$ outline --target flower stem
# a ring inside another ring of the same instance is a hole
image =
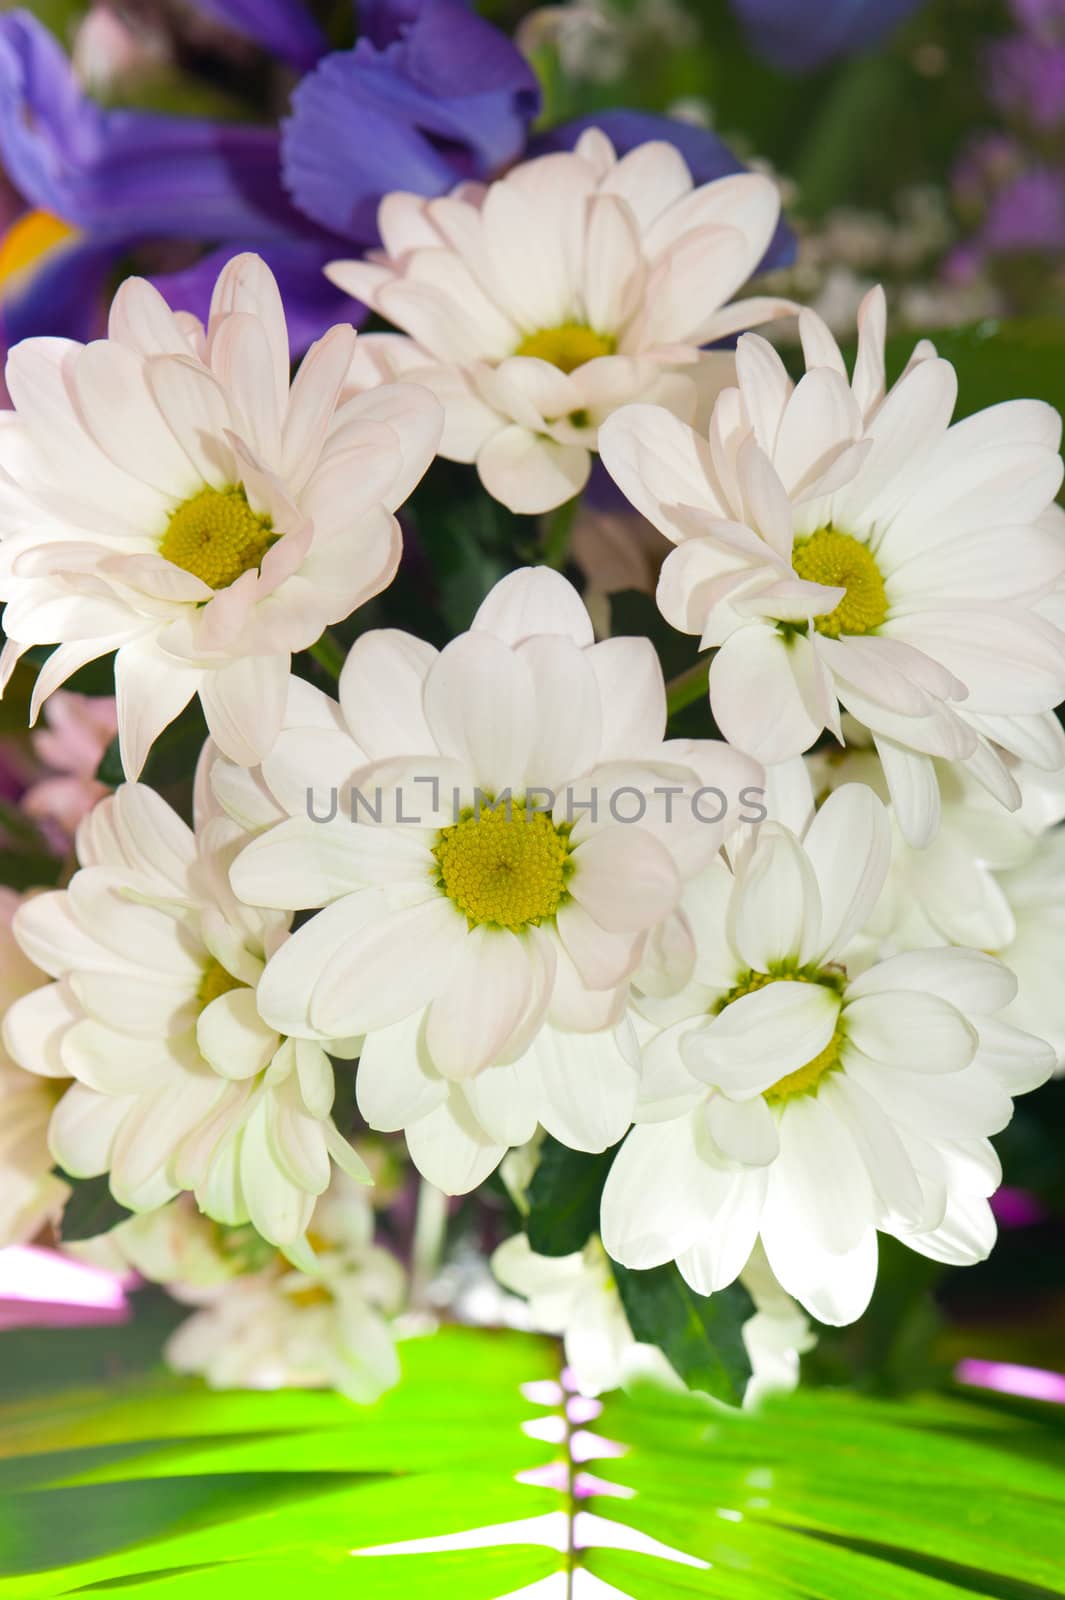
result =
[[[315,644],[309,647],[307,652],[334,681],[338,681],[346,658],[344,650],[329,629],[327,628]]]
[[[667,713],[670,718],[706,694],[709,673],[710,659],[708,654],[699,659],[692,667],[677,675],[666,684],[667,706]]]
[[[440,1264],[443,1254],[448,1217],[448,1197],[437,1187],[422,1178],[419,1185],[411,1249],[410,1306],[415,1309],[423,1307],[428,1287]]]
[[[562,570],[567,563],[574,519],[580,499],[579,494],[556,508],[547,518],[542,541],[542,563],[555,570]]]

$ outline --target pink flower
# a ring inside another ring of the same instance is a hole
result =
[[[41,823],[54,823],[65,837],[61,848],[75,833],[78,823],[109,790],[95,776],[102,757],[117,730],[116,703],[114,697],[89,697],[67,691],[56,691],[49,700],[44,714],[46,725],[30,737],[35,756],[52,773],[29,786],[22,799],[22,810]]]

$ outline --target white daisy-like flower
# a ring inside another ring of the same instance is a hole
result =
[[[997,954],[1013,939],[1016,923],[1002,876],[1031,862],[1044,831],[1065,816],[1065,774],[1048,774],[1008,757],[1007,765],[1023,799],[1020,808],[1009,813],[963,766],[936,759],[934,766],[941,802],[941,822],[933,842],[917,850],[906,841],[895,818],[882,767],[866,730],[843,718],[846,749],[830,747],[772,770],[770,790],[787,789],[785,804],[769,802],[772,815],[800,834],[813,816],[815,799],[847,783],[866,783],[887,805],[892,824],[891,863],[885,886],[865,928],[872,949],[880,955],[945,943],[968,946]]]
[[[48,1146],[48,1125],[62,1085],[49,1083],[20,1067],[0,1044],[0,1248],[32,1239],[44,1224],[59,1215],[70,1188],[53,1171],[54,1164]],[[11,924],[21,899],[12,889],[0,888],[0,1018],[20,999],[48,982],[47,976],[26,957],[12,933]]]
[[[731,299],[758,267],[780,216],[778,192],[767,176],[731,175],[696,188],[680,152],[667,142],[646,142],[620,159],[601,129],[586,130],[572,152],[553,153],[520,164],[489,186],[464,182],[447,197],[432,199],[398,191],[385,197],[378,216],[384,247],[361,261],[337,261],[325,269],[333,281],[403,330],[403,336],[373,336],[361,346],[363,359],[433,388],[447,412],[440,451],[451,459],[475,463],[487,492],[517,512],[544,512],[576,496],[588,478],[599,425],[619,404],[651,399],[693,416],[702,383],[713,383],[719,363],[700,355],[700,347],[797,309],[777,298]]]
[[[375,1130],[405,1130],[412,1158],[426,1177],[448,1193],[466,1192],[484,1179],[510,1147],[530,1140],[538,1123],[574,1149],[601,1150],[623,1136],[636,1099],[637,1063],[626,1015],[630,976],[641,962],[654,966],[665,989],[684,983],[695,955],[685,928],[670,923],[684,881],[711,860],[726,833],[760,797],[760,769],[719,742],[665,741],[666,704],[660,663],[649,640],[617,638],[595,644],[588,612],[567,580],[543,568],[515,572],[495,586],[466,633],[439,652],[414,637],[388,630],[364,634],[352,648],[340,680],[340,705],[296,689],[296,708],[257,780],[214,772],[217,794],[255,823],[269,818],[268,792],[289,817],[248,844],[231,871],[235,892],[250,904],[321,909],[270,961],[257,994],[262,1016],[286,1035],[308,1039],[364,1036],[357,1079],[358,1108]]]
[[[308,1237],[316,1253],[312,1271],[297,1270],[249,1227],[222,1227],[202,1216],[185,1196],[149,1214],[135,1217],[71,1252],[102,1264],[131,1266],[149,1281],[161,1283],[178,1302],[198,1308],[169,1338],[163,1356],[179,1372],[200,1374],[215,1388],[329,1387],[360,1403],[370,1403],[398,1381],[400,1375],[391,1320],[404,1306],[407,1278],[397,1259],[373,1243],[373,1213],[366,1192],[340,1171],[316,1204]]]
[[[1062,480],[1061,421],[1052,407],[1036,401],[1007,401],[950,426],[957,388],[954,369],[922,342],[898,383],[884,393],[884,295],[876,289],[862,303],[858,354],[851,383],[835,339],[809,310],[799,318],[808,371],[796,386],[773,349],[756,334],[740,338],[737,356],[738,388],[721,393],[705,438],[659,406],[626,408],[606,421],[599,437],[604,462],[631,502],[678,546],[663,565],[657,602],[670,623],[717,650],[710,668],[710,703],[724,736],[769,765],[808,750],[825,728],[841,739],[840,706],[872,732],[904,835],[917,847],[934,837],[940,809],[933,758],[961,763],[1009,809],[1020,801],[1003,750],[1050,770],[1065,766],[1065,736],[1050,709],[1065,696],[1065,634],[1037,610],[1065,571],[1065,518],[1053,502]]]
[[[652,1379],[677,1388],[684,1385],[660,1348],[637,1341],[632,1332],[609,1260],[598,1237],[592,1237],[582,1251],[558,1258],[534,1253],[525,1234],[517,1234],[496,1247],[491,1264],[496,1278],[506,1288],[526,1299],[534,1329],[563,1338],[567,1366],[571,1368],[577,1390],[590,1398],[637,1380]],[[799,1380],[799,1358],[816,1340],[802,1311],[778,1284],[758,1249],[740,1277],[755,1303],[755,1314],[744,1323],[743,1338],[752,1370],[744,1398],[750,1404],[766,1394],[794,1389]]]
[[[57,644],[36,681],[31,715],[78,667],[115,649],[118,723],[125,772],[135,779],[157,735],[198,692],[211,733],[234,761],[252,764],[267,752],[280,720],[291,657],[391,582],[402,541],[394,514],[433,458],[441,424],[440,406],[422,387],[385,385],[361,396],[349,384],[356,334],[347,324],[332,328],[307,354],[291,387],[286,319],[275,280],[260,258],[247,254],[230,260],[216,283],[208,327],[171,309],[147,281],[128,279],[115,295],[107,338],[84,345],[53,338],[26,339],[8,357],[7,381],[15,408],[0,430],[0,596],[5,600],[3,680],[29,646]]]
[[[942,822],[934,842],[923,850],[913,850],[893,824],[891,867],[882,894],[864,929],[869,952],[888,953],[954,944],[975,947],[997,957],[1010,968],[1018,982],[1017,997],[1002,1011],[1003,1018],[1047,1041],[1055,1051],[1059,1073],[1065,1066],[1065,991],[1060,980],[1065,961],[1065,831],[1059,826],[1065,813],[1065,783],[1060,775],[1048,775],[1022,763],[1009,763],[1022,795],[1021,809],[1006,813],[963,767],[935,763],[942,797]],[[781,786],[779,769],[769,780],[788,790],[786,808],[772,813],[800,832],[814,813],[814,796],[849,782],[864,782],[887,795],[875,753],[848,745],[845,751],[822,752],[799,762]]]
[[[50,1148],[58,1164],[76,1178],[108,1173],[115,1198],[134,1211],[150,1210],[189,1189],[207,1215],[230,1226],[250,1222],[269,1240],[295,1250],[337,1163],[365,1182],[369,1174],[333,1124],[334,1072],[321,1043],[283,1038],[260,1014],[256,993],[267,959],[286,939],[289,916],[240,906],[228,885],[228,867],[244,836],[227,817],[206,817],[195,835],[152,789],[128,784],[96,807],[78,828],[79,869],[67,888],[26,900],[14,919],[15,935],[28,957],[57,980],[15,1002],[4,1019],[4,1044],[21,1067],[46,1078],[73,1077],[50,1120]]]
[[[867,919],[889,868],[890,832],[883,806],[869,788],[850,784],[828,797],[801,840],[778,822],[763,823],[755,843],[739,850],[733,872],[719,861],[688,888],[683,903],[699,951],[693,983],[673,1000],[640,1002],[660,1030],[645,1048],[638,1123],[612,1164],[602,1201],[602,1237],[610,1256],[637,1269],[674,1259],[693,1288],[707,1294],[735,1279],[760,1237],[770,1267],[784,1289],[824,1323],[844,1324],[861,1315],[873,1290],[879,1229],[934,1259],[963,1264],[985,1257],[996,1232],[987,1198],[999,1183],[1000,1169],[988,1137],[1007,1125],[1014,1096],[1045,1081],[1054,1059],[1046,1043],[1000,1020],[1017,987],[1007,968],[982,952],[955,948],[902,953],[857,972],[847,966],[853,937]]]

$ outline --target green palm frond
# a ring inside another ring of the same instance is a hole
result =
[[[587,1499],[516,1478],[561,1459],[563,1447],[530,1436],[521,1425],[552,1416],[523,1392],[523,1385],[559,1375],[556,1346],[521,1334],[447,1330],[403,1345],[405,1382],[372,1407],[359,1409],[331,1394],[301,1391],[212,1393],[196,1382],[155,1374],[6,1401],[0,1415],[0,1600],[108,1594],[175,1600],[269,1600],[281,1595],[390,1600],[423,1595],[439,1600],[498,1600],[568,1567],[564,1537],[545,1544],[545,1528],[576,1527],[578,1542],[658,1541],[665,1553],[590,1547],[576,1558],[591,1574],[637,1600],[964,1600],[1041,1600],[1065,1594],[1065,1422],[1056,1410],[938,1396],[920,1402],[876,1401],[821,1389],[773,1401],[754,1413],[732,1411],[698,1396],[650,1389],[609,1397],[594,1430],[626,1448],[589,1466],[601,1483]],[[365,1555],[358,1552],[405,1541],[445,1543],[479,1528],[485,1547]]]

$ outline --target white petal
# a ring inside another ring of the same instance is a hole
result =
[[[595,645],[588,653],[588,659],[599,683],[602,720],[599,760],[626,759],[655,750],[664,737],[666,728],[666,696],[660,661],[651,640],[642,638],[609,638]]]
[[[874,742],[883,767],[897,821],[907,843],[914,849],[921,849],[931,843],[939,829],[941,810],[939,785],[933,761],[929,756],[908,749],[894,741],[877,735]]]
[[[819,983],[780,981],[735,1000],[700,1029],[689,1034],[680,1047],[687,1066],[698,1077],[735,1098],[752,1098],[817,1057],[828,1045],[838,1022],[839,996]]]
[[[891,861],[891,836],[887,813],[879,798],[865,784],[847,784],[832,793],[815,816],[802,842],[804,850],[816,873],[820,893],[821,919],[818,959],[823,963],[832,959],[867,922],[884,884]]]
[[[234,891],[246,904],[287,910],[319,907],[344,895],[375,884],[429,882],[433,859],[426,843],[434,836],[426,830],[412,826],[387,827],[353,823],[340,814],[334,822],[317,822],[301,816],[288,818],[250,842],[234,862],[230,875]]]
[[[765,1166],[729,1174],[723,1196],[711,1222],[705,1222],[691,1245],[677,1255],[677,1265],[686,1282],[699,1294],[710,1294],[731,1284],[747,1264],[756,1242],[766,1192],[768,1172]]]
[[[803,676],[807,666],[804,657],[810,648],[808,641],[797,637],[787,642],[770,627],[754,624],[739,629],[723,644],[713,662],[710,675],[710,697],[715,719],[725,738],[767,765],[782,762],[804,752],[814,741],[825,726],[808,703]]]
[[[534,1082],[538,1119],[551,1135],[575,1150],[602,1151],[618,1141],[632,1122],[639,1074],[622,1050],[614,1029],[593,1033],[565,1033],[545,1025],[537,1034],[520,1064]]]
[[[425,712],[440,752],[463,762],[485,789],[496,792],[510,785],[521,785],[526,776],[535,720],[534,686],[528,666],[513,649],[483,630],[460,636],[449,644],[430,669],[425,688]]]
[[[224,754],[240,765],[255,765],[268,755],[281,728],[287,699],[290,658],[286,655],[249,656],[205,673],[200,688],[201,699],[210,732]]]
[[[971,1063],[978,1044],[978,1033],[954,1006],[936,994],[912,990],[882,991],[845,1003],[844,1018],[848,1042],[875,1062],[919,1072],[948,1073],[959,1071]]]
[[[422,1176],[449,1195],[466,1194],[483,1182],[499,1163],[507,1147],[491,1140],[473,1116],[459,1090],[453,1090],[448,1100],[406,1129],[407,1144],[412,1159]]]
[[[319,969],[310,999],[310,1021],[323,1038],[357,1036],[402,1019],[434,998],[448,984],[466,936],[466,921],[447,898],[436,896],[422,903],[368,919],[362,914],[359,927],[353,929],[350,903],[343,901],[319,914],[308,927],[327,917],[343,941]],[[278,961],[307,931],[302,928],[273,960]],[[350,900],[360,903],[366,896],[359,894]],[[314,943],[321,950],[321,932]],[[348,916],[336,916],[345,907]]]
[[[708,1131],[724,1155],[747,1166],[767,1166],[775,1160],[780,1147],[776,1121],[762,1096],[746,1102],[734,1102],[716,1093],[707,1102],[704,1112]]]
[[[526,567],[511,573],[497,582],[481,604],[471,624],[471,630],[488,632],[514,646],[537,634],[562,634],[583,648],[592,644],[594,636],[591,620],[582,600],[573,585],[559,573],[545,567]]]
[[[279,1036],[262,1021],[257,1008],[254,989],[242,987],[221,995],[205,1007],[198,1018],[196,1027],[197,1041],[202,1054],[216,1071],[225,1078],[242,1079],[255,1076],[268,1066],[280,1042]]]
[[[681,888],[677,869],[668,851],[648,829],[617,824],[597,829],[581,842],[571,857],[574,870],[568,886],[575,900],[609,933],[639,932],[657,923],[676,906]]]
[[[536,1086],[520,1062],[491,1066],[474,1077],[463,1080],[462,1091],[478,1123],[491,1138],[507,1146],[519,1146],[534,1137],[538,1122]]]
[[[123,767],[127,777],[134,780],[138,777],[154,741],[161,731],[178,716],[201,685],[205,674],[200,669],[188,667],[163,653],[150,638],[125,644],[117,653],[115,663],[115,680],[119,736]]]
[[[424,1041],[424,1012],[417,1012],[399,1022],[374,1031],[364,1042],[356,1077],[356,1098],[359,1110],[371,1127],[381,1131],[393,1132],[418,1121],[448,1098],[448,1085],[432,1065]]]
[[[477,456],[477,470],[485,490],[511,510],[520,514],[537,514],[552,510],[573,498],[583,489],[591,470],[591,455],[583,446],[559,443],[545,435],[514,424],[501,429],[483,445]]]
[[[697,1140],[698,1114],[633,1128],[610,1168],[601,1203],[601,1237],[609,1257],[639,1271],[675,1259],[715,1225],[718,1214],[726,1207],[738,1176],[704,1159]]]
[[[847,1004],[863,996],[899,990],[923,991],[938,996],[952,1005],[964,1016],[979,1015],[997,1011],[1009,1004],[1016,992],[1016,980],[1003,963],[980,951],[960,949],[931,949],[901,953],[873,966],[847,986]]]
[[[355,641],[341,674],[338,693],[347,724],[354,737],[370,759],[401,754],[410,755],[435,749],[423,708],[424,684],[438,653],[430,645],[397,629],[372,630]]]
[[[816,953],[822,914],[819,890],[812,865],[795,837],[776,823],[762,824],[753,850],[739,868],[729,910],[728,926],[730,941],[749,968],[764,973],[782,959],[803,963]]]
[[[438,1071],[450,1079],[468,1078],[501,1058],[513,1032],[524,1017],[531,992],[530,963],[522,940],[506,929],[480,926],[471,930],[462,941],[460,954],[445,986],[429,1006],[425,1039],[428,1054]]]

